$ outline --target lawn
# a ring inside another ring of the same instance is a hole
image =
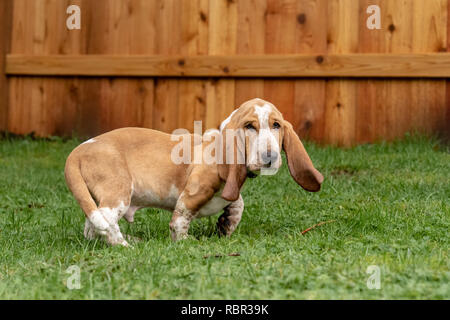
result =
[[[219,238],[215,233],[215,223],[218,216],[194,221],[190,231],[194,238],[175,243],[170,240],[169,230],[170,212],[150,209],[138,211],[134,225],[121,222],[123,232],[142,238],[133,248],[110,247],[99,241],[88,241],[83,238],[84,215],[65,185],[63,171],[65,158],[79,142],[75,139],[64,141],[60,139],[40,140],[11,138],[0,140],[0,298],[9,299],[244,299],[450,299],[449,242],[450,212],[450,155],[448,147],[423,137],[406,137],[403,141],[387,144],[367,145],[344,149],[306,144],[308,152],[325,179],[321,193],[309,193],[302,190],[290,177],[285,165],[276,176],[253,179],[246,182],[243,193],[246,208],[239,227],[230,239]],[[380,268],[380,290],[369,289],[366,284],[368,277],[366,270],[371,264]],[[66,286],[70,274],[65,271],[74,265],[80,268],[81,289],[69,290]],[[334,220],[302,235],[302,231],[320,222]],[[238,252],[239,256],[227,256]]]

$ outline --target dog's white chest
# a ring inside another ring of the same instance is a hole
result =
[[[198,213],[199,216],[202,217],[210,216],[218,213],[231,203],[231,202],[227,201],[222,198],[221,199],[220,193],[218,193],[201,208]]]

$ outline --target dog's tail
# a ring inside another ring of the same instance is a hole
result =
[[[83,179],[80,168],[80,163],[78,159],[75,154],[70,154],[66,161],[65,170],[65,177],[67,185],[87,217],[91,216],[91,213],[97,210],[97,205],[93,199],[84,179]]]

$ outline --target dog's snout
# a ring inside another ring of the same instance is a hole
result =
[[[269,165],[275,162],[278,158],[278,153],[269,151],[265,152],[263,152],[262,157],[262,161],[263,159],[264,164]]]

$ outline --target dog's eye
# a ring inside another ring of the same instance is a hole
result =
[[[274,122],[273,127],[275,129],[279,129],[281,127],[279,123],[278,122]]]
[[[256,130],[254,126],[250,123],[249,123],[245,125],[245,128],[251,130]]]

